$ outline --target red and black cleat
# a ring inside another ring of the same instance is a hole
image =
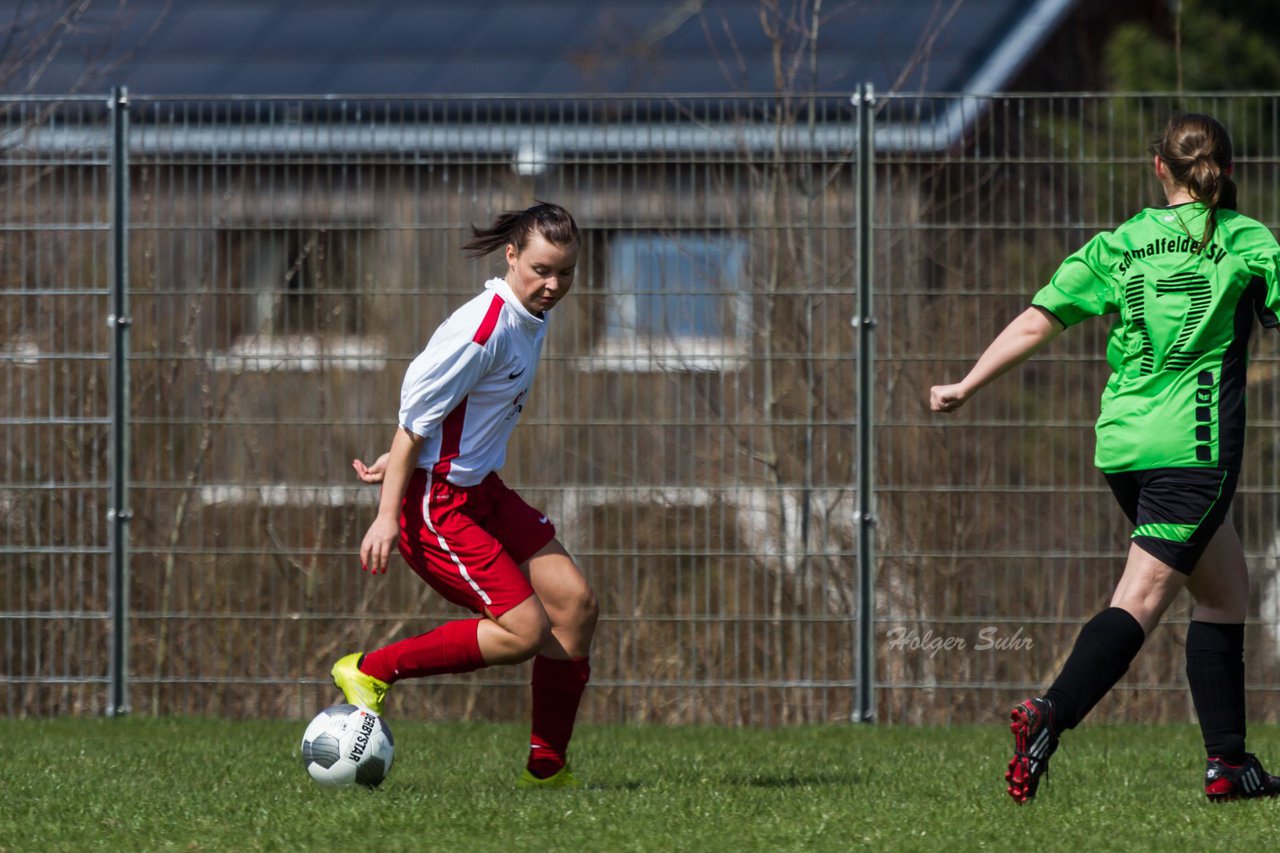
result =
[[[1280,778],[1267,773],[1255,755],[1247,753],[1244,763],[1233,765],[1218,757],[1209,757],[1205,777],[1205,793],[1210,801],[1218,802],[1265,797],[1275,797],[1280,795]]]
[[[1027,803],[1035,797],[1041,777],[1047,773],[1049,758],[1058,747],[1059,739],[1053,729],[1053,707],[1046,699],[1030,698],[1014,707],[1011,712],[1011,730],[1014,736],[1015,753],[1005,775],[1009,795],[1019,804]]]

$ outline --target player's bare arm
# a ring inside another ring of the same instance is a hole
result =
[[[1032,306],[1012,321],[990,344],[964,379],[957,383],[933,386],[930,393],[930,407],[934,412],[950,412],[959,408],[977,391],[1026,360],[1058,335],[1065,328],[1053,315],[1041,308]]]
[[[360,552],[362,568],[372,573],[385,573],[388,566],[390,554],[398,539],[400,530],[399,517],[401,504],[411,475],[415,467],[418,454],[423,438],[400,426],[396,431],[390,449],[387,453],[378,513],[363,539]]]

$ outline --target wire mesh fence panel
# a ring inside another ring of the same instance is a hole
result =
[[[135,707],[149,711],[305,715],[334,694],[326,673],[337,655],[419,633],[464,614],[429,591],[401,562],[386,578],[362,575],[355,555],[376,505],[376,489],[357,483],[350,462],[385,451],[397,420],[399,379],[437,325],[505,267],[500,257],[469,262],[459,250],[471,227],[545,197],[573,210],[585,234],[574,293],[555,313],[541,368],[509,452],[504,479],[548,514],[592,581],[603,607],[586,718],[677,721],[778,722],[847,717],[851,679],[850,403],[853,388],[849,348],[851,273],[848,101],[843,96],[812,103],[823,135],[803,136],[800,117],[765,100],[262,101],[212,104],[135,99],[131,117],[135,436],[133,566]],[[399,713],[501,717],[525,713],[529,672],[524,666],[398,685]]]
[[[1084,323],[949,419],[927,413],[928,385],[958,377],[1075,247],[1159,199],[1145,147],[1175,105],[1216,113],[1234,133],[1243,211],[1267,223],[1280,221],[1275,98],[1119,96],[883,97],[876,106],[874,197],[875,458],[858,460],[857,108],[846,94],[796,97],[504,99],[131,99],[129,132],[130,422],[130,693],[137,712],[305,717],[337,698],[327,670],[337,656],[426,631],[460,615],[397,559],[385,577],[362,574],[356,554],[378,498],[350,469],[386,450],[397,422],[401,376],[437,326],[505,267],[499,256],[468,261],[459,250],[473,226],[542,198],[568,206],[584,232],[574,292],[555,309],[537,376],[501,476],[549,517],[593,584],[602,607],[585,720],[779,724],[850,719],[855,705],[859,533],[856,483],[865,465],[875,474],[877,718],[913,722],[982,721],[1053,676],[1082,622],[1107,603],[1130,532],[1093,465],[1092,425],[1105,373],[1106,323]],[[89,712],[105,703],[108,190],[106,112],[97,100],[7,103],[0,301],[8,447],[0,479],[7,565],[2,591],[7,714]],[[1250,672],[1265,673],[1280,638],[1273,439],[1280,412],[1271,339],[1255,344],[1248,456],[1234,513],[1256,573],[1249,631]],[[391,700],[398,716],[515,719],[528,712],[528,665],[399,683]],[[1187,606],[1180,602],[1101,713],[1117,718],[1187,719],[1180,646]],[[1259,718],[1275,688],[1258,675],[1249,686]]]
[[[4,663],[0,671],[0,709],[8,715],[94,712],[103,708],[109,668],[108,405],[110,338],[107,325],[109,272],[109,118],[105,98],[0,103],[0,334],[0,389],[4,447],[0,468],[0,629]],[[100,144],[45,146],[38,143],[67,126],[101,129]]]
[[[1074,326],[1028,364],[989,387],[961,412],[944,418],[926,412],[929,385],[959,380],[1002,327],[1026,308],[1063,259],[1099,231],[1113,229],[1144,208],[1164,206],[1147,149],[1173,111],[1202,111],[1220,117],[1234,135],[1241,210],[1265,223],[1276,223],[1276,103],[1272,97],[1022,96],[944,101],[936,112],[960,117],[964,143],[943,150],[928,138],[946,123],[916,120],[904,131],[899,151],[879,154],[880,173],[892,189],[877,205],[878,269],[876,297],[881,320],[877,427],[880,665],[882,714],[893,721],[983,720],[1053,680],[1082,624],[1107,605],[1125,559],[1131,529],[1094,464],[1093,424],[1105,379],[1109,323],[1100,319]],[[1248,642],[1251,703],[1256,719],[1274,719],[1275,686],[1265,678],[1277,654],[1274,479],[1275,341],[1265,334],[1255,345],[1247,458],[1233,513],[1255,573]],[[1101,718],[1181,721],[1192,717],[1182,654],[1190,597],[1183,595],[1150,638],[1124,680],[1095,713]],[[920,115],[921,100],[895,97],[884,104],[886,115]]]
[[[520,479],[551,486],[544,495],[594,580],[605,616],[593,662],[595,707],[610,719],[776,723],[849,718],[853,693],[854,483],[853,424],[855,378],[850,321],[854,310],[853,109],[847,97],[831,97],[795,107],[769,100],[639,100],[617,105],[622,133],[607,126],[597,146],[567,150],[534,177],[533,194],[567,201],[590,232],[573,309],[557,320],[534,401],[535,428],[524,432],[512,471],[524,472],[522,459],[544,463]],[[564,448],[562,457],[540,448]]]

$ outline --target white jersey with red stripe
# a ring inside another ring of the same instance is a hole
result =
[[[546,320],[527,311],[503,278],[487,280],[484,291],[457,310],[435,331],[425,349],[410,364],[401,387],[400,425],[425,439],[416,465],[459,486],[475,486],[504,463],[507,442],[519,418],[537,366],[546,330]]]

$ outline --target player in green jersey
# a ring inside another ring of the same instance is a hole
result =
[[[1134,527],[1125,567],[1109,606],[1084,625],[1068,658],[1046,695],[1025,700],[1011,711],[1016,750],[1006,775],[1009,793],[1019,804],[1033,799],[1062,731],[1075,727],[1126,671],[1152,629],[1184,586],[1195,598],[1186,640],[1186,672],[1208,754],[1205,793],[1212,800],[1280,795],[1280,778],[1268,774],[1246,749],[1243,642],[1250,583],[1242,545],[1228,515],[1241,464],[1245,419],[1246,346],[1256,316],[1266,327],[1280,326],[1280,247],[1267,227],[1236,212],[1230,137],[1220,123],[1207,115],[1175,115],[1150,150],[1168,205],[1144,210],[1113,231],[1100,233],[1066,260],[1028,308],[996,337],[962,381],[931,388],[932,411],[953,412],[981,388],[1031,356],[1066,328],[1091,317],[1109,315],[1115,322],[1106,351],[1112,373],[1101,399],[1095,460]]]

